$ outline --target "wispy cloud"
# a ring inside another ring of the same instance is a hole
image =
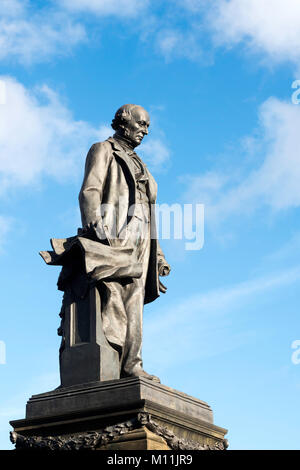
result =
[[[91,31],[96,27],[98,32],[99,24],[99,19],[109,16],[124,22],[131,28],[130,20],[141,17],[149,7],[149,0],[126,0],[54,0],[38,5],[26,0],[2,0],[0,15],[0,60],[18,61],[23,65],[30,65],[69,54],[78,45],[88,41]]]
[[[216,224],[221,222],[231,215],[251,214],[259,207],[268,207],[274,211],[300,206],[300,188],[299,184],[300,172],[300,156],[298,148],[300,121],[300,108],[290,103],[279,100],[275,98],[270,98],[259,109],[259,135],[257,148],[260,148],[260,162],[255,161],[256,167],[249,171],[247,175],[242,177],[237,182],[236,175],[227,174],[226,169],[210,172],[200,176],[190,176],[189,181],[189,188],[185,195],[185,199],[190,202],[206,203],[206,222]],[[241,145],[240,152],[247,156],[247,150]],[[246,160],[241,157],[240,161]]]
[[[203,59],[203,52],[200,35],[195,26],[193,26],[190,31],[182,30],[178,28],[163,28],[157,31],[156,42],[157,49],[162,56],[168,61],[178,58],[186,58],[193,61],[198,61],[199,59]]]
[[[113,134],[114,132],[111,127],[111,126],[105,124],[100,126],[99,135],[99,140],[105,140]]]
[[[143,11],[148,7],[149,1],[147,0],[139,1],[141,0],[59,0],[59,5],[73,12],[79,12],[90,13],[101,16],[108,16],[110,15],[120,17],[135,17]]]
[[[19,16],[25,13],[27,1],[21,0],[2,0],[1,5],[1,17]]]
[[[262,53],[273,62],[290,61],[298,65],[300,57],[300,44],[299,40],[300,30],[300,4],[298,0],[261,0],[213,0],[208,11],[207,20],[214,36],[215,44],[220,45],[233,46],[240,43],[244,44],[253,51]]]
[[[265,255],[262,260],[262,267],[274,265],[283,265],[281,264],[287,265],[287,263],[292,264],[299,260],[300,256],[300,231],[293,233],[288,240],[284,243],[276,250],[272,252]]]
[[[9,233],[12,227],[13,222],[13,218],[11,217],[0,215],[0,254],[3,252],[8,233]]]
[[[194,295],[174,305],[170,305],[169,309],[163,314],[153,314],[145,319],[145,338],[144,347],[145,355],[153,368],[164,368],[184,361],[195,360],[217,355],[244,345],[255,338],[255,331],[248,329],[233,328],[233,316],[242,314],[249,300],[255,297],[256,301],[259,295],[290,285],[300,280],[300,266],[296,267],[254,279],[235,285],[213,290],[206,293]],[[179,343],[183,353],[178,356],[178,347]],[[163,365],[161,360],[162,356],[164,358]]]
[[[32,3],[25,0],[2,0],[0,16],[0,59],[14,59],[27,64],[46,60],[50,57],[62,55],[68,53],[77,45],[88,40],[86,21],[88,21],[89,30],[95,26],[99,27],[99,18],[110,17],[119,20],[139,34],[141,38],[151,43],[166,60],[171,60],[184,57],[190,60],[199,60],[211,63],[212,48],[220,46],[232,47],[238,44],[245,44],[249,50],[261,53],[263,57],[277,63],[287,61],[299,65],[300,47],[298,39],[300,32],[300,5],[298,0],[258,0],[169,0],[162,4],[153,5],[147,0],[55,0],[39,8],[33,8]],[[138,20],[137,24],[131,24],[132,19]]]
[[[90,145],[95,141],[99,140],[99,136],[103,132],[103,128],[96,129],[87,122],[74,120],[71,112],[62,102],[59,96],[51,89],[45,85],[37,89],[26,89],[21,83],[10,77],[0,77],[5,83],[6,94],[5,101],[1,106],[0,121],[0,177],[2,194],[9,189],[18,189],[24,186],[38,183],[44,174],[59,179],[72,179],[82,168],[85,156]]]
[[[74,46],[81,42],[86,40],[86,34],[84,26],[78,22],[75,22],[62,11],[55,11],[46,9],[33,11],[30,7],[29,2],[18,0],[5,0],[0,13],[0,60],[6,59],[19,61],[23,64],[29,64],[46,60],[54,55],[61,56],[70,52]]]
[[[137,150],[141,155],[147,164],[149,164],[152,170],[159,171],[165,168],[170,158],[170,151],[166,144],[162,140],[161,138],[154,138],[150,137],[145,143],[141,144],[141,147]]]
[[[260,54],[263,63],[276,64],[288,61],[296,65],[299,72],[300,48],[299,38],[300,30],[300,4],[298,0],[288,0],[284,2],[280,0],[177,0],[170,3],[175,11],[181,9],[181,19],[186,14],[185,22],[189,25],[179,46],[183,51],[185,43],[192,42],[200,48],[207,37],[210,39],[209,49],[224,47],[229,49],[238,45],[244,46],[248,53],[255,53]],[[167,43],[169,50],[173,49],[174,40]],[[190,58],[187,52],[186,57]],[[164,18],[168,21],[168,17]]]

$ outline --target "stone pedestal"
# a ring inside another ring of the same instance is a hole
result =
[[[18,448],[75,450],[84,449],[109,450],[171,449],[176,450],[223,450],[228,446],[224,437],[227,431],[213,424],[212,410],[207,403],[165,386],[140,377],[136,377],[102,382],[94,382],[75,386],[60,388],[50,392],[33,396],[27,403],[25,419],[10,422],[14,429],[11,438]]]
[[[92,287],[83,298],[67,302],[63,311],[64,327],[64,346],[60,353],[60,366],[61,386],[66,387],[93,381],[106,381],[120,378],[119,353],[111,347],[105,337],[102,326],[101,307],[101,299],[97,287]],[[72,294],[67,297],[72,298]]]

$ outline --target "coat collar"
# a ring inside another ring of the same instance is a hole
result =
[[[113,148],[115,154],[123,160],[127,165],[130,171],[133,180],[135,180],[134,173],[134,166],[132,161],[130,157],[117,141],[117,140],[112,137],[110,137],[106,140],[110,142]]]
[[[112,146],[115,151],[124,152],[123,148],[121,146],[117,141],[117,140],[112,137],[110,137],[106,140],[110,142]]]

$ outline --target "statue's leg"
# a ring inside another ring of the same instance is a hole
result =
[[[144,299],[144,287],[141,279],[135,279],[132,284],[126,286],[123,292],[123,300],[127,316],[127,326],[126,339],[122,357],[121,374],[126,376],[131,375],[140,375],[139,372],[143,370],[142,357],[142,322]]]
[[[136,219],[130,227],[135,230],[135,234],[141,234],[134,239],[136,247],[136,254],[138,261],[142,263],[143,267],[143,273],[141,278],[133,280],[132,284],[128,285],[123,291],[123,300],[127,317],[127,329],[126,338],[121,367],[121,376],[141,376],[159,382],[158,377],[149,374],[143,370],[142,355],[142,330],[143,312],[145,292],[145,286],[148,269],[150,252],[150,234],[149,223],[140,219]]]
[[[127,324],[127,314],[125,309],[124,296],[124,289],[126,289],[127,284],[123,282],[112,281],[108,282],[103,282],[105,290],[103,291],[102,316],[103,331],[107,340],[113,345],[123,349],[126,340]]]
[[[160,382],[159,378],[153,375],[148,374],[143,368],[142,357],[142,321],[144,301],[144,284],[142,279],[135,279],[132,285],[126,289],[126,300],[124,297],[124,302],[127,315],[127,334],[121,366],[121,370],[120,377],[136,376],[143,377],[153,381]]]

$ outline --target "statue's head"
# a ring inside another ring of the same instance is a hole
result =
[[[144,137],[144,136],[148,134],[148,128],[150,124],[150,120],[148,112],[142,107],[138,105],[130,104],[125,104],[118,109],[112,122],[111,126],[116,132],[116,134],[121,136],[128,140],[133,147],[139,146]]]

